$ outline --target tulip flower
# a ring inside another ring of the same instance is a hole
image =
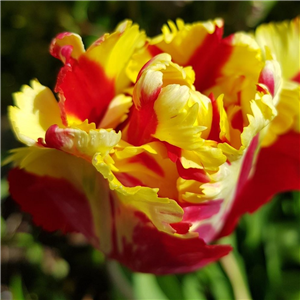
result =
[[[293,122],[287,124],[289,109],[300,104],[295,92],[299,87],[299,66],[293,72],[285,71],[276,48],[272,42],[273,35],[283,46],[282,27],[287,26],[291,32],[288,41],[290,50],[293,55],[299,46],[295,37],[300,21],[259,27],[254,35],[239,32],[223,39],[223,21],[218,20],[186,24],[181,20],[163,27],[161,35],[151,39],[128,20],[120,24],[114,33],[104,35],[85,51],[79,35],[71,33],[60,34],[51,42],[50,53],[64,63],[58,75],[55,90],[58,102],[52,92],[35,80],[14,95],[15,106],[9,107],[9,117],[16,137],[27,146],[13,150],[7,161],[15,164],[8,177],[11,195],[24,211],[32,215],[34,223],[49,231],[78,232],[84,235],[93,246],[100,250],[109,258],[117,260],[135,271],[158,274],[191,272],[228,254],[232,249],[230,245],[212,244],[217,238],[230,234],[243,214],[254,211],[278,192],[299,189],[299,131],[296,125],[299,115],[292,111]],[[285,124],[284,129],[278,131],[274,122]]]

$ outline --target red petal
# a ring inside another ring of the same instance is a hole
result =
[[[243,132],[244,124],[242,111],[241,109],[237,111],[233,117],[231,122],[232,126],[234,129],[238,129],[241,132]]]
[[[222,231],[219,235],[219,237],[230,234],[234,229],[240,217],[247,212],[251,213],[267,202],[270,201],[275,194],[282,192],[294,190],[300,190],[300,134],[293,132],[291,132],[282,136],[271,146],[266,148],[262,148],[259,154],[255,171],[252,178],[247,182],[245,186],[238,191],[237,195]]]
[[[218,213],[221,207],[223,200],[215,200],[213,201],[208,201],[204,203],[201,203],[196,205],[184,207],[184,212],[183,221],[190,222],[194,222],[202,220],[207,219]]]
[[[268,68],[264,68],[261,72],[259,79],[259,83],[261,83],[265,84],[268,88],[269,91],[272,95],[274,98],[275,87],[275,83],[274,76],[273,72],[269,69]]]
[[[63,233],[72,232],[78,232],[83,233],[86,237],[91,239],[95,238],[92,221],[92,216],[88,200],[84,194],[79,191],[65,179],[46,176],[38,176],[27,172],[22,169],[14,168],[9,172],[8,179],[11,194],[13,199],[21,206],[22,210],[31,214],[36,225],[41,226],[46,230],[51,231],[61,230]]]
[[[180,273],[191,272],[200,268],[211,262],[215,261],[226,255],[232,250],[231,246],[225,245],[207,245],[203,240],[198,238],[183,239],[158,231],[150,225],[144,224],[144,219],[137,228],[135,228],[133,235],[133,243],[131,244],[124,243],[124,250],[122,254],[115,254],[111,257],[117,259],[134,271],[149,273],[152,273],[158,275]]]
[[[196,74],[195,84],[196,90],[202,92],[213,86],[216,82],[216,80],[221,73],[222,68],[226,62],[229,58],[233,50],[231,43],[234,36],[230,36],[222,40],[223,31],[223,27],[216,27],[215,32],[207,35],[199,48],[197,48],[195,52],[186,65],[192,66]]]
[[[220,128],[220,114],[218,106],[215,98],[213,94],[211,93],[209,96],[210,99],[212,103],[213,112],[213,116],[211,128],[209,135],[207,139],[209,140],[213,140],[219,143],[221,143],[222,142],[219,136],[220,136],[221,129]]]
[[[175,163],[177,162],[177,161],[181,156],[181,148],[178,147],[170,144],[166,142],[163,142],[167,149],[168,156],[171,161]]]
[[[139,109],[135,108],[137,107],[132,107],[128,128],[127,135],[127,140],[131,145],[139,146],[147,143],[153,140],[152,136],[156,131],[157,126],[158,122],[156,114],[154,110],[154,102],[149,102]]]
[[[163,53],[164,52],[155,45],[148,45],[148,48],[147,49],[153,57],[159,54]]]
[[[221,207],[223,200],[215,200],[213,201],[208,201],[204,203],[196,204],[191,206],[187,206],[183,207],[184,215],[182,221],[178,223],[174,223],[170,225],[176,230],[176,233],[183,234],[187,233],[194,222],[196,222],[210,218],[214,215],[218,213]],[[209,223],[201,226],[196,230],[201,238],[206,241],[205,237],[211,233],[215,234],[215,230]],[[210,228],[206,228],[209,224]]]
[[[296,82],[299,83],[300,83],[300,72],[298,72],[291,80]]]
[[[103,117],[110,102],[113,98],[115,94],[114,88],[114,81],[107,78],[104,71],[99,64],[88,59],[83,54],[78,61],[70,58],[70,63],[68,63],[60,70],[56,86],[55,91],[61,94],[62,105],[67,115],[75,116],[82,121],[88,119],[90,123],[93,122],[98,125]]]
[[[143,165],[147,168],[151,170],[155,173],[162,177],[164,176],[164,171],[161,166],[157,163],[155,159],[149,155],[145,153],[141,153],[129,159],[129,163],[138,163]]]
[[[201,169],[194,168],[190,168],[186,169],[183,167],[179,159],[176,163],[178,173],[180,177],[186,180],[195,180],[203,183],[207,183],[211,181],[210,180],[205,171]]]

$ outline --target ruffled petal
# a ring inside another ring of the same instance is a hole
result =
[[[23,86],[20,92],[14,94],[14,104],[17,106],[10,106],[8,109],[8,115],[14,131],[18,139],[23,143],[30,146],[36,143],[39,138],[44,137],[46,131],[53,123],[63,127],[60,115],[60,110],[57,102],[54,96],[50,90],[40,84],[36,79],[31,82],[31,87],[26,85]]]
[[[117,133],[113,130],[97,129],[92,129],[87,132],[83,130],[76,128],[60,128],[56,125],[52,125],[47,131],[45,137],[45,146],[50,148],[54,148],[74,155],[80,157],[84,158],[89,161],[93,158],[94,154],[101,153],[102,156],[106,156],[120,140],[121,136],[121,132]]]

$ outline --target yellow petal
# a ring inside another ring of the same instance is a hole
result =
[[[115,97],[109,104],[106,112],[99,126],[97,127],[102,128],[115,128],[121,123],[126,120],[129,112],[129,110],[132,105],[132,98],[123,94],[120,94]]]
[[[300,41],[299,37],[300,31],[300,23],[299,18],[293,19],[295,20],[275,23],[263,24],[258,27],[255,32],[255,37],[258,43],[264,51],[265,47],[269,48],[281,65],[283,77],[286,79],[291,79],[299,73],[300,69]]]
[[[145,41],[145,33],[139,31],[138,25],[132,25],[132,22],[127,20],[119,25],[114,33],[110,34],[106,34],[87,49],[86,55],[89,59],[98,63],[103,67],[108,78],[115,79],[116,85],[116,93],[118,93],[128,86],[130,82],[126,74],[126,69],[131,57],[135,51],[143,46]]]
[[[207,128],[203,126],[197,126],[196,122],[197,120],[199,109],[199,104],[191,101],[191,91],[187,86],[169,85],[167,87],[163,88],[158,98],[155,103],[154,108],[157,116],[158,122],[157,128],[155,133],[153,136],[161,140],[178,147],[191,150],[192,149],[199,148],[201,144],[200,136],[202,131]],[[202,97],[206,100],[206,97],[199,94],[199,103]],[[207,107],[209,102],[207,102]]]
[[[30,87],[26,85],[22,87],[21,92],[14,93],[14,102],[16,106],[10,106],[8,110],[9,118],[17,138],[22,142],[29,146],[34,144],[39,138],[43,138],[47,129],[52,125],[56,124],[63,127],[60,115],[60,110],[56,100],[50,89],[41,85],[37,80],[33,80]]]
[[[300,109],[300,87],[298,83],[290,81],[284,80],[282,88],[279,94],[279,102],[276,107],[278,114],[271,123],[266,129],[265,136],[262,141],[262,146],[267,147],[271,145],[276,141],[279,136],[288,132],[289,131],[294,130],[298,132],[300,131],[299,121]]]

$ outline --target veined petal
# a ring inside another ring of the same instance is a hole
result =
[[[265,65],[265,66],[261,72],[259,79],[259,83],[262,83],[267,86],[268,89],[270,93],[273,97],[273,101],[274,105],[277,105],[279,98],[278,93],[281,87],[282,83],[282,77],[280,65],[275,59],[273,59],[270,54],[270,59],[266,60]]]
[[[214,240],[225,224],[228,220],[228,215],[234,205],[236,198],[248,180],[254,167],[258,148],[258,136],[255,136],[244,154],[241,158],[231,163],[226,163],[221,166],[219,171],[213,174],[211,182],[203,184],[200,191],[194,190],[194,193],[188,192],[182,195],[187,199],[188,202],[201,203],[208,200],[208,206],[212,202],[218,203],[222,200],[222,204],[219,210],[214,213],[209,219],[202,219],[195,221],[190,229],[191,230],[198,233],[200,238],[202,238],[207,242]]]
[[[54,96],[50,90],[44,86],[41,85],[36,79],[31,82],[31,87],[24,85],[20,92],[14,94],[14,104],[17,106],[10,106],[8,109],[8,115],[14,131],[20,141],[29,146],[35,144],[39,138],[44,137],[46,130],[53,124],[58,124],[59,126],[63,126],[60,114],[60,110],[57,102]]]

